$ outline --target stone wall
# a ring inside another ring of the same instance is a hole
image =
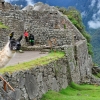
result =
[[[8,89],[8,93],[10,97],[15,98],[15,100],[40,100],[43,94],[50,90],[58,91],[62,89],[67,87],[72,81],[79,84],[82,83],[92,83],[97,82],[94,80],[96,80],[92,75],[91,69],[92,65],[92,60],[90,56],[88,56],[88,54],[86,42],[87,41],[83,40],[81,41],[79,43],[79,41],[74,45],[65,45],[62,47],[66,54],[65,57],[62,58],[56,61],[54,61],[44,66],[37,66],[28,70],[15,72],[11,74],[6,73],[3,75],[4,77],[16,91],[14,93],[12,92]]]
[[[9,27],[9,33],[13,31],[15,32],[15,36],[17,37],[22,34],[23,35],[25,29],[27,29],[29,33],[29,34],[33,34],[35,37],[35,44],[45,45],[49,45],[48,41],[49,42],[55,39],[55,44],[53,45],[57,46],[66,45],[64,44],[69,45],[74,43],[74,37],[76,37],[78,41],[81,40],[85,39],[72,23],[68,20],[67,15],[66,17],[58,11],[46,11],[42,12],[36,11],[32,10],[34,11],[15,10],[12,10],[8,11],[4,11],[6,12],[0,11],[0,22],[1,22],[7,26]],[[4,45],[4,41],[2,41],[2,45]],[[24,45],[26,43],[21,43]],[[7,32],[6,34],[8,34]],[[24,38],[23,41],[24,42]]]
[[[5,29],[0,29],[0,50],[3,48],[8,41],[8,36],[9,30]]]
[[[6,0],[0,0],[0,10],[5,11],[13,10],[17,10],[21,9],[21,6],[15,5],[11,5],[10,3],[6,2],[4,1]]]
[[[8,89],[8,93],[11,97],[16,99],[17,100],[39,100],[42,96],[45,93],[49,90],[53,90],[58,91],[63,88],[66,88],[71,81],[78,83],[86,82],[91,83],[92,78],[91,80],[92,74],[91,70],[92,66],[92,60],[88,53],[87,44],[86,40],[73,24],[68,20],[67,16],[65,16],[58,11],[57,10],[41,11],[42,12],[31,10],[33,11],[21,10],[12,10],[5,12],[0,11],[0,22],[1,22],[9,27],[9,30],[5,29],[1,29],[0,31],[1,35],[0,44],[1,49],[6,43],[8,35],[11,31],[15,31],[15,37],[17,37],[22,34],[23,34],[24,30],[27,29],[29,33],[33,34],[35,37],[35,45],[49,45],[59,50],[63,50],[66,54],[65,58],[60,59],[57,61],[52,62],[44,66],[36,66],[36,67],[29,70],[16,72],[11,74],[5,74],[4,77],[11,85],[16,91],[14,93],[12,92]],[[22,44],[24,45],[24,40],[23,38]]]
[[[73,45],[69,45],[71,46],[66,45],[64,48],[66,53],[66,56],[68,61],[69,71],[70,69],[71,80],[76,83],[80,83],[79,84],[83,82],[87,82],[85,83],[89,82],[90,84],[90,78],[89,80],[88,76],[91,77],[92,73],[92,65],[93,67],[92,63],[92,59],[91,56],[88,55],[88,51],[86,43],[86,40],[80,40],[82,41],[78,41]]]
[[[39,100],[42,96],[45,93],[50,90],[58,91],[62,89],[67,87],[68,85],[68,81],[67,77],[69,74],[68,70],[67,69],[68,65],[67,67],[66,57],[61,59],[60,59],[56,61],[50,63],[44,66],[37,66],[34,68],[28,69],[30,70],[16,72],[11,74],[7,74],[7,72],[4,76],[4,77],[15,90],[14,94],[12,91],[8,90],[8,93],[10,97],[14,98],[14,100]]]

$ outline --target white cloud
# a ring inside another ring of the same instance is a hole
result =
[[[100,21],[90,21],[88,22],[89,28],[91,28],[95,29],[100,28]]]
[[[89,28],[91,28],[95,29],[100,28],[100,0],[97,0],[97,9],[98,11],[97,12],[93,14],[92,19],[89,21],[88,22]],[[92,0],[92,4],[91,2],[93,8],[94,5],[96,0]]]
[[[28,6],[29,5],[34,5],[34,1],[32,0],[26,0]]]
[[[97,8],[100,9],[100,0],[98,0]]]
[[[90,6],[90,7],[94,7],[94,6],[96,2],[96,0],[92,0]]]
[[[88,22],[89,27],[95,29],[100,28],[100,8],[97,13],[93,14],[92,18],[93,19]]]
[[[86,11],[83,11],[81,14],[82,18],[86,17],[87,15]]]

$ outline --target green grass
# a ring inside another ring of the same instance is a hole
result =
[[[0,69],[0,73],[2,74],[6,72],[12,73],[13,72],[22,70],[26,70],[32,68],[36,66],[41,66],[49,63],[55,60],[59,60],[57,59],[64,57],[65,53],[63,52],[58,52],[60,51],[56,52],[52,52],[50,53],[46,56],[36,59],[31,61],[18,64],[14,65],[15,66],[10,66]]]
[[[100,86],[92,85],[85,85],[87,84],[82,85],[78,85],[74,83],[70,83],[72,84],[65,89],[63,89],[58,93],[59,92],[50,91],[48,92],[44,95],[43,96],[41,100],[100,100]]]
[[[4,28],[9,29],[9,28],[0,22],[0,28]]]

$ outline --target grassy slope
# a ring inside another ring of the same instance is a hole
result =
[[[0,69],[0,73],[10,72],[11,73],[16,71],[29,69],[35,67],[35,66],[39,66],[44,65],[50,63],[50,62],[58,59],[64,57],[65,53],[63,52],[52,52],[47,55],[47,56],[36,59],[28,62],[20,63],[22,64],[17,64],[13,66],[9,66],[5,68]]]
[[[43,94],[43,98],[40,100],[100,100],[100,94],[99,96],[100,92],[100,86],[92,85],[81,85],[73,84],[72,82],[72,85],[67,87],[67,88],[62,90],[58,93],[59,92],[50,91],[44,95]]]

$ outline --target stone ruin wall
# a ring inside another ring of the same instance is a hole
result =
[[[75,45],[66,46],[68,45],[65,46],[65,51],[68,62],[68,64],[69,68],[72,81],[76,83],[80,83],[79,84],[83,82],[84,84],[84,82],[88,83],[89,82],[90,84],[90,78],[92,74],[92,70],[91,70],[93,65],[92,64],[92,60],[91,56],[88,55],[88,51],[87,47],[86,42],[85,40],[83,40],[76,42]]]
[[[69,63],[70,68],[72,72],[71,73],[71,74],[73,77],[74,82],[75,80],[74,74],[79,80],[79,84],[80,82],[80,72],[81,70],[81,81],[84,80],[84,76],[89,72],[86,72],[86,67],[89,66],[89,67],[93,65],[87,65],[90,63],[88,62],[92,63],[91,58],[88,54],[88,51],[85,38],[84,38],[78,30],[72,24],[67,18],[59,13],[60,12],[54,11],[47,11],[43,12],[33,11],[27,12],[29,11],[23,11],[19,10],[15,11],[11,10],[13,11],[2,12],[1,10],[0,15],[0,21],[4,24],[11,28],[9,30],[3,29],[0,30],[1,31],[0,44],[1,48],[3,47],[8,39],[8,34],[12,31],[16,32],[15,33],[15,37],[17,37],[22,34],[23,34],[24,30],[26,29],[32,34],[35,36],[35,45],[45,45],[49,46],[50,45],[50,41],[54,44],[52,44],[54,47],[59,46],[67,46],[66,49],[68,51],[65,51],[67,56],[70,60],[68,61]],[[66,29],[64,29],[64,24],[66,24]],[[24,37],[23,39],[23,45],[24,43]],[[79,70],[80,68],[84,68],[80,70]],[[86,73],[84,73],[85,70]],[[73,37],[75,36],[76,38]],[[90,69],[89,71],[91,72]],[[76,71],[76,76],[75,74]],[[71,64],[70,62],[71,60]],[[90,58],[90,61],[89,60]],[[83,73],[82,71],[83,70]]]
[[[0,40],[1,46],[4,46],[5,42],[4,40],[6,40],[9,32],[14,31],[16,37],[21,34],[23,34],[24,30],[27,28],[28,32],[35,35],[35,44],[42,45],[49,45],[48,40],[52,41],[52,39],[56,39],[56,41],[53,46],[62,46],[66,54],[66,58],[56,63],[54,62],[42,67],[37,66],[37,67],[32,69],[32,70],[16,72],[11,75],[6,77],[6,74],[5,77],[11,85],[15,88],[17,92],[15,93],[19,93],[21,94],[17,94],[19,99],[20,98],[24,98],[26,100],[30,100],[40,98],[43,94],[49,90],[53,90],[58,91],[63,88],[67,87],[68,83],[71,81],[78,83],[84,82],[88,82],[91,83],[91,79],[87,77],[91,77],[91,72],[92,62],[91,58],[88,54],[88,52],[85,38],[84,38],[78,30],[71,23],[66,17],[56,12],[47,12],[49,11],[44,12],[30,11],[31,12],[23,11],[16,11],[2,12],[1,10],[0,15],[0,21],[4,24],[10,27],[10,29],[9,30],[3,29],[0,30],[1,35],[3,35]],[[66,29],[64,29],[64,24],[66,24]],[[29,79],[33,79],[32,83]],[[58,72],[60,73],[56,73],[56,71]],[[26,82],[29,81],[29,83]]]
[[[15,10],[12,10],[8,11],[4,11],[6,12],[0,11],[0,21],[4,24],[9,27],[9,31],[8,29],[6,34],[8,37],[8,34],[12,31],[16,32],[15,33],[15,37],[17,37],[22,34],[23,35],[24,30],[27,29],[29,33],[30,35],[30,33],[34,35],[35,37],[35,44],[45,45],[49,45],[49,43],[48,42],[53,40],[54,38],[56,41],[54,45],[59,46],[67,44],[69,45],[74,43],[74,36],[76,36],[78,41],[82,39],[84,39],[84,38],[81,34],[75,27],[75,26],[72,25],[70,21],[56,11],[46,11],[42,12],[36,11],[32,11],[28,12],[30,11],[17,10],[13,11]],[[3,47],[5,45],[5,41],[0,40],[2,44]],[[64,24],[67,27],[65,28],[64,29]],[[21,44],[24,44],[24,40],[23,38],[23,43]],[[3,34],[5,34],[4,32]]]
[[[21,9],[21,6],[15,5],[11,5],[10,3],[6,2],[4,1],[6,0],[0,0],[0,10],[5,11],[13,10],[17,10]]]
[[[84,37],[81,34],[76,28],[76,27],[72,25],[72,24],[68,19],[67,17],[63,16],[60,12],[56,11],[47,11],[41,12],[37,11],[33,11],[13,10],[9,10],[11,11],[6,11],[4,12],[0,11],[0,20],[1,22],[11,28],[9,30],[3,29],[0,30],[1,35],[0,38],[0,44],[1,50],[2,48],[8,40],[8,34],[12,31],[16,32],[15,33],[15,37],[17,37],[22,34],[22,36],[25,29],[26,29],[32,34],[35,36],[35,44],[38,45],[50,45],[50,41],[53,42],[53,46],[63,46],[68,45],[68,49],[66,55],[71,58],[69,59],[72,61],[72,65],[71,63],[68,64],[71,64],[70,67],[72,66],[71,70],[73,69],[72,73],[70,74],[73,74],[76,69],[78,71],[76,76],[80,76],[78,73],[80,72],[79,67],[85,66],[88,66],[89,61],[89,57],[87,49],[86,41]],[[83,72],[85,71],[81,72],[81,76],[84,77]],[[23,37],[23,43],[21,44],[24,44],[24,39]],[[66,25],[66,28],[64,28],[64,25]],[[71,51],[68,53],[68,50]],[[71,56],[68,55],[68,54],[71,54]],[[79,66],[78,67],[74,67],[77,66]],[[86,67],[83,68],[86,69]],[[82,80],[84,80],[83,77]],[[80,77],[79,80],[80,82]],[[75,39],[74,37],[75,35]],[[74,75],[72,76],[74,77]],[[74,79],[76,78],[72,78]],[[85,64],[87,65],[84,65]]]
[[[37,66],[28,70],[24,70],[15,72],[10,74],[11,73],[6,73],[3,75],[4,77],[15,90],[15,92],[12,92],[8,87],[8,95],[16,100],[40,100],[40,99],[44,93],[45,94],[47,91],[51,90],[58,91],[62,89],[65,89],[70,83],[71,82],[79,83],[79,84],[83,82],[86,83],[92,83],[94,79],[91,82],[91,75],[92,77],[91,71],[92,61],[90,56],[89,58],[87,51],[86,52],[87,47],[86,45],[86,41],[84,40],[79,43],[77,42],[75,46],[76,46],[76,51],[74,51],[74,46],[72,45],[66,45],[63,47],[65,52],[65,57],[62,58],[56,61],[50,62],[49,64],[41,66]],[[75,53],[77,50],[77,59],[74,57],[76,56]],[[2,99],[2,96],[1,97]]]
[[[0,38],[4,37],[5,39],[4,40],[0,39],[0,43],[1,41],[2,45],[1,47],[0,45],[1,50],[3,47],[2,46],[3,46],[7,43],[9,34],[13,31],[15,32],[15,36],[14,34],[15,37],[19,37],[19,35],[23,34],[24,30],[24,26],[23,28],[24,24],[23,19],[22,21],[20,17],[19,19],[17,12],[15,15],[12,11],[9,11],[5,12],[7,11],[4,12],[0,11],[0,23],[1,21],[4,25],[8,26],[8,29],[0,29],[0,34],[1,32],[0,36],[1,35],[3,36],[1,37]],[[5,30],[4,32],[2,31]]]
[[[12,98],[14,98],[14,100],[40,100],[40,99],[44,93],[45,94],[47,91],[51,90],[58,91],[62,89],[62,88],[66,88],[68,85],[68,81],[67,77],[69,72],[68,73],[67,67],[68,67],[67,65],[66,58],[61,58],[63,59],[60,59],[56,61],[50,63],[44,66],[37,66],[34,68],[32,68],[28,70],[16,72],[11,74],[7,74],[7,72],[4,76],[4,77],[15,90],[14,94],[8,87],[8,95]],[[1,98],[2,100],[4,100],[4,99],[2,99],[2,95],[1,97],[0,95]]]
[[[8,40],[8,36],[7,32],[9,32],[5,29],[0,29],[0,50],[4,47]]]

